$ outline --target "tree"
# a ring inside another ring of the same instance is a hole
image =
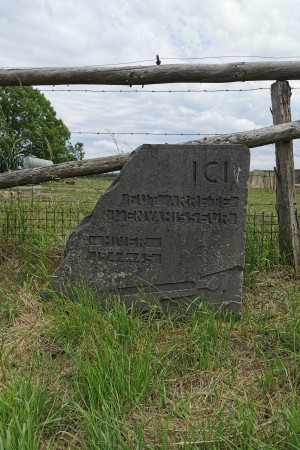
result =
[[[74,160],[82,160],[84,156],[83,144],[78,142],[73,146],[70,140],[70,133],[68,129],[60,119],[57,119],[56,114],[51,104],[40,91],[31,87],[0,87],[0,172],[17,169],[22,163],[23,157],[31,154],[43,159],[51,159],[55,163]]]

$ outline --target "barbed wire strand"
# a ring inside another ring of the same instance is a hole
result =
[[[104,132],[84,131],[71,131],[71,134],[75,134],[84,135],[82,134],[91,135],[143,135],[164,136],[197,136],[218,136],[227,135],[230,133],[222,133],[224,134],[218,133],[175,133],[163,132],[159,133],[153,132],[116,132],[108,131]]]
[[[202,60],[235,58],[248,58],[271,59],[276,60],[287,59],[291,59],[300,58],[300,56],[276,56],[254,55],[222,55],[218,56],[193,57],[160,57],[161,61],[166,60],[181,61],[198,60]],[[116,63],[109,63],[98,65],[88,65],[84,67],[99,67],[114,66],[131,64],[135,64],[147,62],[153,62],[153,65],[156,61],[154,57],[150,59],[146,59],[137,61],[122,62]],[[33,67],[13,67],[1,67],[1,69],[30,69]]]
[[[254,55],[223,55],[221,56],[213,56],[201,57],[181,58],[167,58],[161,57],[161,59],[172,60],[202,60],[209,59],[230,58],[251,58],[270,59],[287,59],[292,58],[290,59],[296,58],[300,58],[300,56],[277,56],[279,57],[274,56]]]
[[[176,90],[152,90],[141,88],[143,89],[139,89],[121,90],[123,89],[115,90],[106,90],[84,89],[41,89],[40,92],[83,92],[88,93],[86,92],[95,93],[203,93],[226,92],[246,92],[253,91],[270,90],[270,87],[260,87],[262,88],[236,89],[202,89],[196,90],[198,89]],[[295,87],[291,87],[292,90],[300,90],[300,88]]]
[[[216,56],[198,57],[180,58],[182,57],[177,58],[173,57],[163,57],[165,56],[160,57],[161,61],[168,60],[179,61],[202,60],[229,58],[248,58],[271,59],[277,60],[284,59],[291,59],[300,58],[300,56],[278,56],[280,57],[257,55],[223,55],[221,56]],[[119,63],[111,63],[100,65],[94,65],[96,66],[90,65],[86,67],[97,67],[114,66],[131,64],[135,64],[147,62],[156,62],[155,58],[151,59],[147,59],[138,61],[134,61]]]
[[[204,136],[202,137],[211,136],[220,137],[225,136],[227,136],[231,133],[175,133],[163,132],[159,133],[155,132],[119,132],[107,131],[103,132],[85,131],[73,131],[69,132],[72,134],[85,135],[108,135],[113,136],[117,135],[122,136],[120,135],[127,136],[143,135],[150,136]],[[294,148],[294,152],[296,152],[300,149],[296,148]]]
[[[120,90],[114,89],[107,90],[105,89],[101,90],[89,89],[41,89],[40,92],[81,92],[104,93],[141,93],[145,92],[150,93],[190,93],[203,92],[207,93],[216,92],[232,92],[251,91],[266,90],[270,90],[270,88],[260,88],[238,89],[217,89],[213,90],[207,89],[196,90],[198,89],[176,90],[152,90],[141,88],[143,89],[132,89],[128,90],[118,89]]]

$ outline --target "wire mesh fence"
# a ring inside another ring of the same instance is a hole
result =
[[[95,203],[80,202],[64,203],[60,202],[42,203],[29,205],[21,202],[11,202],[9,203],[3,203],[0,207],[0,228],[2,236],[7,237],[20,237],[33,235],[38,232],[53,237],[58,236],[67,237],[74,228],[94,207]],[[278,222],[276,213],[263,211],[263,212],[252,211],[247,214],[247,229],[253,236],[257,247],[263,247],[265,240],[275,245],[278,237]]]
[[[67,237],[74,228],[86,215],[78,205],[70,205],[66,208],[62,208],[56,207],[44,210],[31,208],[13,209],[8,210],[4,209],[0,209],[0,213],[1,235],[7,237],[12,236],[19,237],[27,235],[33,235],[37,232],[42,232],[53,237],[58,236]],[[274,244],[278,234],[278,224],[277,219],[273,213],[264,212],[260,213],[256,213],[247,215],[247,222],[249,230],[256,235],[256,240],[263,243],[267,234],[269,240]]]
[[[20,241],[24,240],[28,241],[41,237],[64,243],[74,228],[95,207],[96,199],[89,202],[84,201],[60,202],[33,202],[30,204],[27,202],[3,202],[0,208],[0,230],[2,239],[7,240],[16,239]],[[254,211],[250,209],[247,216],[246,262],[251,266],[274,264],[279,264],[278,236],[279,232],[277,216],[275,212],[259,211]]]
[[[246,261],[249,266],[261,266],[276,265],[280,263],[279,246],[279,230],[277,214],[273,212],[261,211],[263,212],[253,212],[248,214],[247,219],[246,251]]]
[[[69,235],[76,225],[93,209],[94,205],[90,204],[71,203],[67,204],[55,203],[49,204],[45,203],[37,205],[30,206],[21,203],[17,204],[12,204],[0,207],[0,228],[2,237],[9,238],[28,238],[42,234],[46,236],[55,238],[59,236],[65,238]]]
[[[16,241],[20,244],[20,248],[30,248],[30,243],[37,245],[46,244],[48,254],[55,247],[58,253],[62,251],[68,237],[76,226],[93,210],[99,198],[111,185],[115,178],[112,174],[104,176],[85,177],[57,182],[44,183],[38,186],[30,186],[4,192],[5,197],[0,198],[0,233],[1,253],[6,252],[7,242],[11,242],[14,246]],[[279,229],[275,205],[276,201],[275,190],[261,189],[250,189],[248,206],[246,244],[246,263],[249,267],[258,268],[265,268],[282,263],[280,260],[278,243]],[[300,203],[300,197],[297,197],[298,206]]]

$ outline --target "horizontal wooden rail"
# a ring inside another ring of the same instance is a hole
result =
[[[30,184],[38,184],[43,182],[79,176],[92,175],[117,171],[121,169],[129,158],[130,153],[91,159],[80,161],[75,161],[52,165],[52,166],[8,172],[0,174],[0,189],[10,188],[17,186],[22,186]]]
[[[0,69],[0,86],[15,86],[81,84],[116,85],[141,85],[171,83],[216,83],[267,80],[300,80],[300,61],[257,62],[241,62],[222,64],[170,64],[155,66],[102,67],[98,66],[74,67],[19,68],[5,69]]]
[[[300,138],[300,120],[279,125],[260,128],[248,131],[210,137],[205,137],[198,140],[189,141],[183,143],[188,144],[242,144],[250,148],[258,147],[275,143],[287,140],[296,139]]]
[[[0,174],[0,189],[3,189],[31,184],[38,184],[43,182],[72,177],[106,173],[120,170],[130,157],[130,153],[91,159],[80,161],[74,161],[41,168],[27,169]],[[185,142],[185,144],[243,144],[251,148],[261,146],[286,140],[300,138],[300,121],[294,121],[292,122],[268,127],[255,130],[211,137],[193,141]]]

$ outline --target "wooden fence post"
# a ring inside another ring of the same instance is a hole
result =
[[[293,145],[293,141],[283,141],[275,144],[276,156],[276,166],[275,170],[276,176],[276,207],[278,216],[279,228],[279,244],[280,254],[282,258],[292,264],[299,275],[300,271],[300,244],[299,227],[297,215],[295,192]],[[271,87],[272,112],[274,125],[285,123],[291,121],[291,114],[290,105],[291,89],[287,81],[276,81]]]

